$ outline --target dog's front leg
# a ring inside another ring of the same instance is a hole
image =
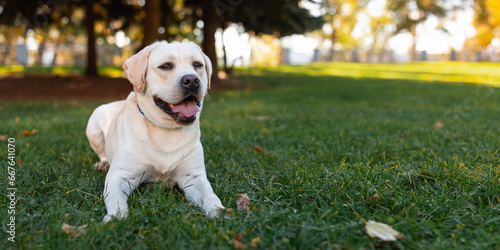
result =
[[[107,222],[114,218],[123,219],[121,218],[127,217],[128,213],[127,199],[130,194],[138,185],[140,181],[140,178],[134,177],[127,177],[120,175],[117,171],[111,172],[111,171],[106,175],[105,188],[103,194],[106,207],[107,211],[107,214],[102,221]]]
[[[220,200],[214,192],[207,178],[205,173],[191,173],[189,174],[181,175],[178,182],[180,188],[184,191],[186,199],[191,202],[200,207],[204,211],[207,216],[212,217],[217,216],[218,211],[225,208],[222,204]]]

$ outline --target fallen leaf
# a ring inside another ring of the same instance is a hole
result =
[[[18,117],[16,117],[15,120],[16,123],[20,123],[20,118]]]
[[[251,242],[252,247],[257,247],[261,240],[260,237],[255,237],[257,238],[253,238]]]
[[[271,117],[269,116],[256,116],[255,119],[259,121],[269,120]]]
[[[241,197],[239,197],[236,202],[237,204],[237,209],[240,210],[244,210],[248,211],[249,209],[249,198],[246,192],[241,194],[236,194]]]
[[[347,248],[347,247],[340,244],[335,243],[331,244],[335,247],[344,249]]]
[[[434,130],[435,129],[439,129],[445,126],[444,125],[442,122],[438,121],[433,125]]]
[[[229,214],[234,215],[235,214],[233,210],[234,209],[228,208],[224,210]]]
[[[84,230],[87,226],[87,224],[82,226],[77,226],[79,227],[68,225],[70,224],[63,223],[62,227],[61,228],[65,233],[70,235],[74,237],[78,237],[82,234],[80,233],[84,233]]]
[[[7,136],[5,135],[0,135],[0,141],[6,141],[7,140]]]
[[[241,241],[246,234],[246,231],[244,231],[241,235],[239,233],[235,235],[234,240],[234,244],[235,248],[239,248],[246,249],[247,247],[242,243],[241,242]],[[240,235],[241,237],[241,238],[240,240]]]
[[[402,236],[399,232],[395,230],[390,226],[386,224],[377,222],[371,220],[366,223],[365,228],[368,235],[373,238],[378,238],[384,241],[395,241],[398,239],[396,238],[401,238]]]
[[[217,210],[218,215],[221,210],[222,210],[226,212],[228,214],[233,215],[235,214],[233,210],[234,209],[229,208],[225,208],[225,209],[217,207],[216,212]]]
[[[252,149],[252,150],[258,153],[263,153],[264,151],[259,147],[255,147],[253,148]]]
[[[261,103],[259,101],[255,100],[250,103],[253,105],[258,105]]]
[[[365,201],[365,202],[372,203],[377,203],[381,201],[381,198],[379,194],[374,194],[374,195],[366,200]]]
[[[29,130],[23,130],[21,133],[21,135],[25,136],[29,135],[33,135],[38,133],[38,130],[36,129],[32,129],[31,131]]]
[[[24,164],[24,162],[22,160],[18,159],[17,158],[17,162],[18,166],[23,166]]]

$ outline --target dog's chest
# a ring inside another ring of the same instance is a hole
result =
[[[167,178],[174,172],[177,167],[182,166],[183,162],[191,153],[198,144],[199,137],[197,137],[195,133],[183,133],[179,132],[177,133],[167,133],[157,134],[151,137],[151,143],[149,146],[146,154],[149,165],[153,167],[157,175],[156,179],[160,178]]]

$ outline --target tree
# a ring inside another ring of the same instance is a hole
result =
[[[332,43],[331,53],[330,54],[331,60],[333,60],[334,54],[334,45],[337,43],[343,45],[343,47],[357,47],[359,44],[351,35],[352,30],[354,29],[357,23],[357,18],[356,16],[361,9],[367,4],[368,0],[362,0],[358,1],[354,0],[327,0],[322,3],[325,13],[324,18],[327,23],[332,27],[332,31],[329,37]]]
[[[0,15],[0,22],[5,25],[16,26],[22,25],[25,34],[28,29],[43,28],[48,28],[52,23],[60,24],[61,17],[68,17],[72,15],[74,11],[83,9],[85,13],[84,24],[87,35],[87,63],[85,73],[88,76],[97,76],[97,59],[95,43],[96,41],[95,24],[99,21],[109,24],[112,20],[121,20],[122,26],[119,28],[123,28],[130,24],[129,20],[131,19],[136,11],[135,7],[122,0],[101,0],[95,1],[91,0],[57,1],[41,1],[36,4],[29,0],[23,0],[11,1],[1,0],[0,5],[5,9]],[[81,24],[73,24],[78,27]],[[59,19],[53,17],[58,15]]]
[[[141,46],[136,50],[138,51],[142,50],[142,49],[155,41],[159,39],[159,34],[158,30],[160,27],[162,10],[160,0],[147,0],[144,7],[145,11],[145,18],[143,26],[143,37]]]
[[[486,48],[491,42],[494,37],[500,38],[500,2],[496,0],[475,0],[474,2],[475,18],[473,24],[476,30],[477,34],[475,37],[469,39],[466,43],[467,47],[471,48],[475,50],[482,50]]]
[[[87,33],[87,66],[85,70],[85,76],[98,76],[97,67],[96,42],[95,31],[95,22],[94,5],[92,0],[84,0],[83,4],[85,9],[85,25]]]
[[[204,24],[203,29],[203,48],[205,53],[211,60],[212,63],[213,75],[217,81],[218,78],[218,62],[216,53],[215,42],[215,33],[217,29],[220,25],[219,21],[217,17],[216,10],[213,1],[203,1],[202,5],[203,17],[202,19]]]
[[[411,51],[412,55],[414,55],[415,48],[416,42],[416,26],[421,23],[425,22],[431,15],[433,15],[439,18],[446,16],[447,12],[446,8],[444,6],[445,2],[436,0],[388,0],[388,10],[394,14],[394,19],[396,27],[395,34],[399,33],[403,31],[407,31],[410,32],[414,39],[413,46],[412,44]]]
[[[252,33],[258,36],[264,34],[269,34],[279,36],[285,36],[295,34],[300,34],[320,28],[324,23],[323,17],[316,17],[312,16],[309,10],[305,9],[300,6],[300,0],[276,0],[272,1],[262,0],[245,1],[241,0],[237,1],[228,1],[216,0],[213,4],[220,21],[219,27],[223,28],[227,27],[229,23],[234,23],[241,24],[247,32]],[[226,66],[226,70],[230,73],[231,69]]]

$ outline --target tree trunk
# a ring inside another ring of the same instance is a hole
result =
[[[51,67],[55,67],[57,63],[58,52],[60,43],[59,41],[53,46],[55,46],[54,51],[54,56],[52,62]]]
[[[222,27],[222,32],[221,39],[222,37],[222,42],[223,56],[224,54],[223,61],[223,70],[226,74],[230,74],[229,73],[228,59],[227,54],[224,37],[224,32],[226,31],[227,27],[227,25],[222,25],[225,27]]]
[[[146,14],[144,22],[143,30],[144,34],[141,46],[138,50],[139,51],[145,47],[158,40],[159,36],[158,30],[160,26],[161,20],[161,7],[160,0],[147,0],[145,6],[145,10]]]
[[[43,39],[43,40],[39,47],[38,52],[38,56],[37,65],[39,66],[43,66],[43,55],[45,50],[46,44],[46,39]]]
[[[212,63],[213,74],[212,75],[212,80],[215,81],[219,79],[217,75],[218,71],[218,67],[216,51],[215,42],[215,34],[216,30],[219,26],[218,18],[217,13],[214,6],[212,1],[203,1],[203,17],[202,19],[204,23],[203,34],[203,46],[204,52],[210,59]]]
[[[86,17],[85,20],[85,24],[87,32],[87,64],[85,72],[85,76],[98,76],[97,67],[96,44],[96,40],[94,27],[95,21],[95,15],[93,11],[93,0],[84,0],[85,12]]]
[[[332,63],[335,59],[335,55],[334,53],[335,51],[334,46],[337,39],[336,34],[336,29],[334,28],[331,35],[331,39],[330,37],[332,43],[330,53],[330,60]]]

